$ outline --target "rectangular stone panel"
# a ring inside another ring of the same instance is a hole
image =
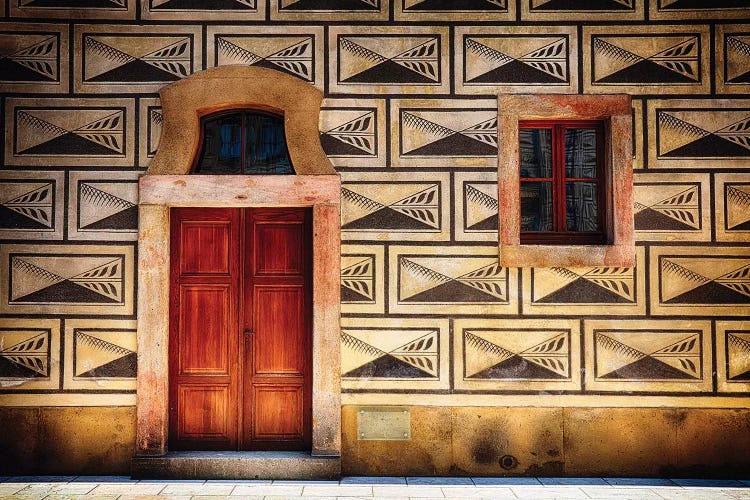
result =
[[[138,178],[140,174],[136,172],[82,172],[74,171],[69,173],[69,195],[68,238],[72,240],[111,240],[118,241],[138,239]]]
[[[447,319],[422,318],[380,318],[346,317],[341,319],[342,379],[342,390],[374,390],[406,389],[411,390],[445,389],[449,388],[449,327]]]
[[[496,246],[449,246],[443,247],[432,245],[428,246],[390,246],[388,275],[389,297],[387,312],[395,314],[430,315],[464,314],[469,315],[518,314],[517,269],[501,267],[498,263]]]
[[[324,39],[322,26],[299,26],[285,25],[283,26],[208,26],[207,31],[207,55],[208,67],[228,65],[243,65],[269,68],[298,78],[311,84],[323,91]]]
[[[77,93],[136,93],[157,92],[163,86],[188,76],[202,68],[202,43],[200,27],[178,26],[155,26],[87,25],[75,26],[74,47],[76,57],[74,61],[74,88]]]
[[[38,389],[55,390],[60,387],[60,321],[56,319],[26,319],[11,317],[5,317],[0,328],[0,390],[5,391],[19,392]]]
[[[163,119],[162,107],[158,98],[139,98],[139,122],[138,127],[139,141],[138,164],[140,167],[147,168],[157,151],[162,131]]]
[[[73,319],[65,321],[65,368],[63,389],[127,392],[136,392],[137,354],[136,320]]]
[[[0,27],[0,86],[7,92],[60,93],[67,93],[69,85],[68,73],[69,69],[68,26],[60,24],[20,24],[2,23]]]
[[[711,199],[709,174],[692,174],[640,173],[634,175],[634,224],[636,241],[711,241]]]
[[[649,18],[653,20],[689,20],[704,21],[710,19],[747,19],[747,6],[735,0],[703,0],[699,1],[681,0],[648,0],[649,4]]]
[[[716,201],[716,239],[720,242],[750,242],[750,174],[714,174],[714,197]]]
[[[726,25],[718,24],[716,28],[715,46],[716,50],[716,85],[717,93],[724,94],[745,94],[750,93],[750,24],[736,25]]]
[[[649,100],[647,108],[649,156],[648,161],[649,168],[709,168],[714,169],[745,168],[750,157],[750,141],[747,134],[747,128],[750,123],[750,99],[702,99],[700,100]]]
[[[379,245],[353,245],[343,244],[341,250],[341,314],[372,313],[383,314],[385,310],[385,293],[384,282],[385,276],[384,247]]]
[[[498,237],[498,218],[500,211],[498,200],[497,172],[454,172],[453,187],[454,191],[453,196],[455,205],[454,214],[454,238],[458,241],[477,241],[496,242]]]
[[[65,212],[65,173],[60,171],[18,171],[0,170],[0,239],[63,240],[63,220]]]
[[[663,247],[658,246],[650,248],[650,288],[651,314],[660,316],[673,315],[728,316],[745,316],[750,313],[750,247]]]
[[[584,320],[586,357],[585,390],[594,391],[683,392],[712,392],[711,321],[670,319],[666,320]]]
[[[271,0],[271,20],[318,21],[364,21],[387,20],[389,15],[389,0],[352,0],[344,2],[331,2],[324,0]]]
[[[42,0],[9,0],[11,17],[32,18],[90,19],[106,19],[129,20],[135,19],[136,13],[136,4],[138,0],[61,0],[54,2],[49,2]]]
[[[581,390],[580,322],[576,320],[546,319],[497,320],[472,318],[454,320],[454,377],[456,389],[480,392]]]
[[[354,167],[385,167],[387,162],[386,137],[387,130],[386,111],[386,101],[382,99],[344,99],[328,98],[322,103],[319,119],[320,139],[322,148],[335,167],[339,168]]]
[[[717,365],[716,369],[718,388],[719,392],[743,393],[750,392],[750,321],[716,321],[716,359]]]
[[[578,93],[578,41],[575,27],[498,27],[458,26],[455,31],[454,44],[456,93],[463,94],[528,93]]]
[[[583,67],[584,93],[673,94],[701,94],[709,92],[711,76],[709,61],[710,51],[709,26],[689,25],[661,26],[583,26]]]
[[[425,173],[421,172],[399,173],[355,173],[345,172],[340,175],[342,179],[341,194],[341,240],[411,241],[446,241],[450,239],[450,177],[448,173]]]
[[[571,21],[578,22],[583,20],[590,21],[613,21],[617,20],[630,21],[642,21],[644,17],[645,4],[646,0],[601,0],[594,2],[586,0],[521,0],[521,18],[525,21]]]
[[[0,314],[106,315],[128,316],[134,313],[134,249],[133,245],[37,245],[10,244],[0,247]]]
[[[419,99],[393,99],[390,104],[391,166],[399,167],[497,167],[498,144],[497,133],[497,104],[495,100]]]
[[[5,165],[33,167],[58,166],[108,166],[132,167],[134,158],[134,136],[135,126],[133,99],[110,98],[105,99],[73,98],[8,98],[6,102],[5,125]]]
[[[401,21],[444,21],[448,19],[458,21],[500,22],[505,21],[516,21],[516,2],[512,0],[470,0],[466,1],[444,0],[394,0],[394,11],[395,19]]]
[[[329,74],[328,91],[333,94],[344,93],[401,94],[446,94],[450,89],[449,46],[450,41],[447,27],[412,26],[408,27],[376,26],[330,26],[329,31]]]
[[[226,0],[207,2],[188,2],[181,0],[141,0],[141,18],[149,20],[171,20],[182,21],[186,20],[201,21],[261,21],[265,19],[266,2],[262,0]]]
[[[540,268],[526,268],[522,269],[523,281],[523,314],[560,315],[617,315],[628,314],[637,315],[644,314],[647,299],[645,285],[645,248],[638,246],[636,250],[636,267],[591,267],[569,268],[558,267]]]

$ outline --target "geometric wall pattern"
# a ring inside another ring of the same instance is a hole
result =
[[[558,28],[509,28],[502,34],[498,34],[495,28],[458,27],[455,39],[458,44],[455,49],[460,56],[457,61],[456,88],[457,93],[484,94],[502,92],[527,92],[532,89],[537,92],[552,92],[573,93],[577,88],[577,74],[570,69],[577,67],[577,36],[574,29],[568,27]]]
[[[69,54],[68,49],[68,27],[64,25],[19,25],[7,25],[0,28],[0,85],[7,92],[67,93],[69,80],[68,75]]]
[[[710,83],[709,56],[709,34],[707,26],[661,26],[645,29],[641,26],[633,27],[622,26],[615,30],[610,27],[584,27],[583,36],[589,50],[584,50],[584,92],[597,93],[622,92],[636,94],[687,94],[708,92]]]
[[[652,314],[664,315],[683,314],[698,314],[708,316],[728,316],[741,315],[750,313],[750,247],[724,247],[702,248],[680,247],[653,247],[650,263],[651,281],[651,291],[650,296]]]
[[[137,180],[157,151],[164,119],[158,97],[159,88],[193,73],[220,65],[253,65],[283,72],[316,87],[325,94],[319,120],[320,144],[342,177],[341,313],[342,383],[345,391],[499,394],[715,394],[742,397],[750,387],[750,193],[750,15],[733,1],[641,0],[214,0],[12,0],[0,3],[0,159],[0,394],[49,391],[51,404],[67,404],[85,392],[118,394],[132,402],[136,350]],[[504,268],[497,265],[497,226],[505,215],[497,194],[497,93],[628,93],[634,98],[634,220],[637,249],[635,267]]]
[[[128,93],[157,91],[162,86],[194,73],[201,58],[200,30],[188,27],[155,27],[132,29],[114,25],[78,25],[75,31],[74,49],[81,57],[75,59],[75,91],[90,93]]]
[[[636,174],[634,181],[634,223],[637,241],[711,241],[711,208],[710,177],[706,174]]]
[[[716,351],[717,359],[717,368],[718,390],[722,392],[750,392],[750,324],[746,321],[716,321],[717,347]]]
[[[579,343],[580,339],[579,322],[574,320],[508,320],[501,323],[490,319],[457,319],[454,323],[454,346],[455,360],[454,367],[456,388],[483,391],[580,390],[580,357],[573,355],[580,351]]]
[[[572,267],[528,268],[523,270],[523,312],[532,314],[557,315],[563,314],[602,315],[644,314],[646,309],[645,276],[645,257],[643,247],[636,247],[636,267]]]
[[[84,389],[134,391],[137,368],[136,322],[132,320],[108,320],[72,319],[65,322],[65,372],[63,385],[65,389]]]
[[[729,102],[718,100],[656,100],[648,102],[648,117],[649,143],[653,145],[649,150],[649,165],[653,168],[704,168],[709,162],[712,168],[735,168],[744,166],[750,158],[750,133],[747,128],[750,123],[750,100],[734,100]]]
[[[690,392],[711,390],[710,354],[711,350],[710,321],[658,320],[627,320],[611,322],[593,321],[585,321],[586,355],[589,368],[586,372],[586,387],[595,390],[668,391]]]
[[[385,319],[361,317],[342,318],[341,334],[342,364],[342,389],[447,389],[449,378],[449,347],[448,320],[428,318],[412,319]]]

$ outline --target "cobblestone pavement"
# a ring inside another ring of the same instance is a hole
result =
[[[359,499],[378,498],[401,499],[532,499],[536,500],[559,499],[662,499],[716,500],[750,499],[750,480],[652,479],[608,478],[439,478],[417,477],[346,477],[338,481],[287,481],[256,480],[240,481],[218,480],[199,481],[133,480],[126,476],[21,476],[17,477],[0,477],[0,499],[19,499],[50,500],[63,499],[112,500],[148,499],[161,500],[168,498],[184,500],[253,499],[273,500],[290,498],[337,499]]]

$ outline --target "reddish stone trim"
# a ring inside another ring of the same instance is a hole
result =
[[[499,258],[502,265],[511,267],[590,266],[614,266],[629,267],[635,264],[633,214],[632,149],[632,113],[629,95],[505,95],[498,97],[498,131],[499,147],[498,170],[498,201],[503,210],[499,215]],[[605,123],[606,150],[605,155],[606,183],[609,195],[606,208],[607,245],[529,245],[520,243],[520,199],[518,122],[527,120],[598,120]]]

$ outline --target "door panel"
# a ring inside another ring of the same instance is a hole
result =
[[[181,269],[181,274],[229,274],[230,247],[230,233],[231,229],[229,221],[183,221],[181,229],[180,245],[182,250]]]
[[[179,374],[229,375],[229,359],[230,329],[226,327],[232,321],[229,313],[230,305],[230,285],[180,285],[180,320],[178,341],[181,347],[179,354]]]
[[[311,268],[311,215],[309,209],[172,208],[171,214],[170,363],[170,449],[309,449],[311,442]]]
[[[304,353],[305,343],[304,316],[304,292],[301,286],[282,287],[256,286],[254,292],[255,314],[254,375],[292,375],[303,376],[305,367],[305,358]]]
[[[200,440],[225,441],[231,441],[230,433],[235,425],[230,422],[230,407],[232,403],[229,392],[229,387],[225,385],[218,385],[214,386],[203,384],[201,385],[183,385],[179,388],[178,399],[178,405],[179,425],[178,434],[184,438]]]
[[[253,435],[256,440],[290,440],[301,439],[303,432],[303,387],[299,385],[276,386],[270,385],[257,385],[254,389],[254,395],[256,411],[253,420]]]
[[[276,223],[271,223],[259,220],[255,225],[254,245],[255,251],[255,276],[279,274],[284,275],[301,275],[303,271],[303,246],[304,228],[303,224],[298,222]]]

